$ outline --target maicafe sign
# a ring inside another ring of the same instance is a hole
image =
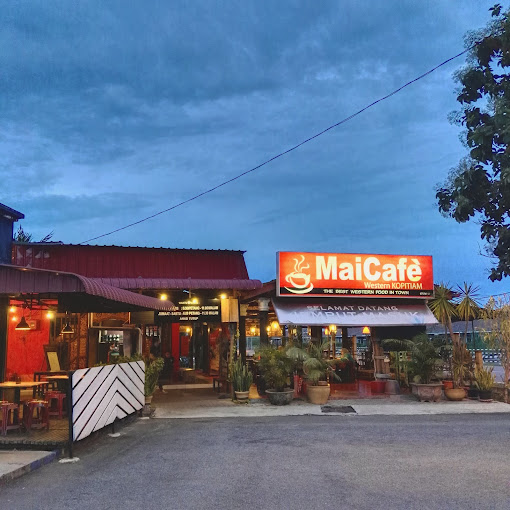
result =
[[[390,297],[395,298],[405,297],[423,298],[433,297],[433,273],[431,256],[396,255],[351,254],[311,253],[303,252],[278,252],[277,257],[277,296],[284,296],[322,297],[329,296]]]

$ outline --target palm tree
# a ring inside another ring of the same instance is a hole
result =
[[[462,355],[462,352],[460,348],[460,340],[458,336],[454,334],[453,330],[452,319],[457,315],[457,311],[454,301],[453,303],[454,291],[447,283],[442,282],[434,288],[434,298],[429,301],[429,307],[438,321],[445,327],[445,341],[447,336],[446,331],[449,331],[453,346],[453,359],[458,358],[458,354]],[[458,370],[454,370],[453,378],[455,387],[460,387],[462,384],[462,374]]]
[[[448,329],[453,343],[455,345],[457,341],[456,337],[453,332],[452,318],[454,318],[457,314],[455,303],[453,302],[454,292],[452,288],[447,283],[441,282],[440,284],[435,286],[434,293],[434,298],[429,301],[429,307],[436,318],[445,328],[445,333]]]
[[[477,302],[477,298],[479,290],[479,287],[464,282],[463,287],[457,286],[459,296],[457,299],[457,303],[456,308],[458,317],[465,322],[464,343],[467,347],[467,334],[469,323],[469,321],[475,318],[479,315],[480,309],[479,303]],[[472,333],[474,339],[474,327]]]

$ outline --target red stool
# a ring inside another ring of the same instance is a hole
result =
[[[49,405],[47,401],[43,400],[32,400],[24,403],[23,416],[24,426],[27,431],[34,429],[40,429],[44,428],[49,429]]]
[[[60,420],[63,416],[64,408],[63,402],[66,397],[65,393],[57,391],[50,391],[45,394],[45,399],[49,404],[49,411],[48,409],[49,416],[57,416]]]
[[[12,430],[20,430],[20,426],[18,414],[18,404],[8,402],[4,401],[0,401],[0,412],[1,420],[0,431],[3,436],[7,435],[7,431]]]

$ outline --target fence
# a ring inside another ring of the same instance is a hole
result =
[[[123,418],[138,411],[143,407],[145,400],[144,394],[145,366],[144,361],[138,361],[77,370],[70,373],[69,402],[69,437],[70,453],[72,457],[72,443],[83,439],[98,430],[113,423],[117,419]]]

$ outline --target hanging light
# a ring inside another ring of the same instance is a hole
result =
[[[370,328],[367,326],[365,326],[362,331],[363,334],[370,334]]]
[[[66,313],[66,323],[64,327],[61,331],[62,336],[63,335],[68,334],[72,334],[74,333],[74,329],[72,327],[69,323],[69,318],[67,312]]]
[[[16,325],[15,330],[21,331],[25,331],[30,330],[30,327],[25,318],[23,314],[21,321]]]

